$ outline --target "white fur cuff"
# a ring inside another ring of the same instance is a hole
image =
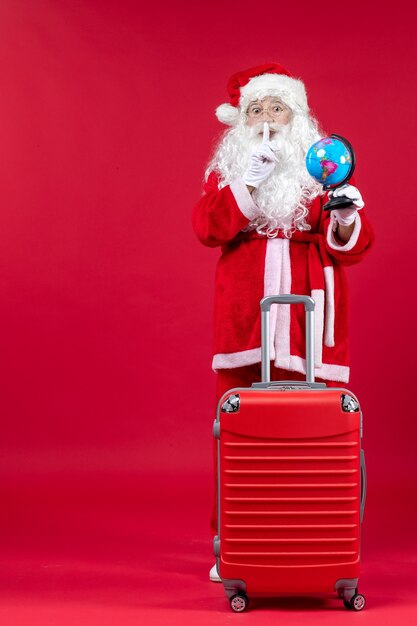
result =
[[[327,242],[330,247],[335,250],[344,252],[349,251],[355,246],[358,240],[361,229],[361,219],[359,213],[357,213],[354,228],[349,240],[343,245],[339,244],[336,240],[333,231],[333,227],[335,219],[332,215],[330,222],[327,233]]]
[[[246,218],[250,221],[254,219],[259,214],[259,210],[253,200],[251,195],[248,190],[246,185],[242,179],[237,179],[230,184],[230,188],[238,206],[240,210]]]

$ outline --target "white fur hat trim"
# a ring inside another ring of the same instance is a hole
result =
[[[245,85],[240,90],[241,94],[239,106],[247,106],[252,98],[256,96],[258,92],[274,92],[283,99],[284,103],[293,109],[300,109],[304,112],[308,112],[309,109],[307,101],[307,97],[305,87],[302,81],[298,79],[292,78],[282,74],[264,74],[253,78]]]
[[[216,115],[219,121],[227,125],[233,126],[238,123],[241,109],[246,109],[252,99],[269,95],[276,95],[281,97],[284,103],[294,111],[298,111],[304,113],[308,113],[309,109],[305,87],[301,80],[289,77],[283,74],[274,74],[268,73],[254,77],[245,85],[240,89],[241,95],[239,102],[239,108],[235,107],[228,103],[220,105],[216,110]]]

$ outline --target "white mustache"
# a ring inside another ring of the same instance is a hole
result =
[[[263,133],[264,123],[266,122],[259,122],[253,126],[248,128],[250,138],[254,138]],[[288,130],[285,125],[281,125],[273,122],[268,123],[270,131],[286,133]]]

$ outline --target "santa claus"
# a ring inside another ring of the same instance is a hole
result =
[[[361,261],[371,247],[373,239],[372,229],[365,215],[363,198],[356,186],[349,184],[337,189],[334,196],[346,195],[352,202],[351,208],[324,212],[323,206],[329,198],[322,188],[307,172],[305,158],[308,149],[324,135],[309,108],[304,84],[280,65],[271,63],[240,72],[232,76],[228,84],[230,102],[219,106],[216,111],[218,119],[229,126],[221,138],[206,171],[204,194],[193,210],[193,227],[200,241],[210,247],[220,246],[222,251],[216,272],[214,345],[213,368],[217,373],[217,392],[218,400],[229,388],[249,386],[261,377],[261,339],[259,302],[264,296],[290,293],[311,295],[316,303],[315,328],[315,377],[333,387],[349,381],[347,290],[344,267]],[[273,305],[270,318],[271,379],[299,380],[306,376],[304,306]],[[214,510],[211,531],[216,532],[216,515]],[[216,581],[218,575],[213,568],[210,577]]]

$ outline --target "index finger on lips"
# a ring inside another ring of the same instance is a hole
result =
[[[269,124],[266,122],[264,122],[263,135],[263,143],[264,143],[269,140]]]

